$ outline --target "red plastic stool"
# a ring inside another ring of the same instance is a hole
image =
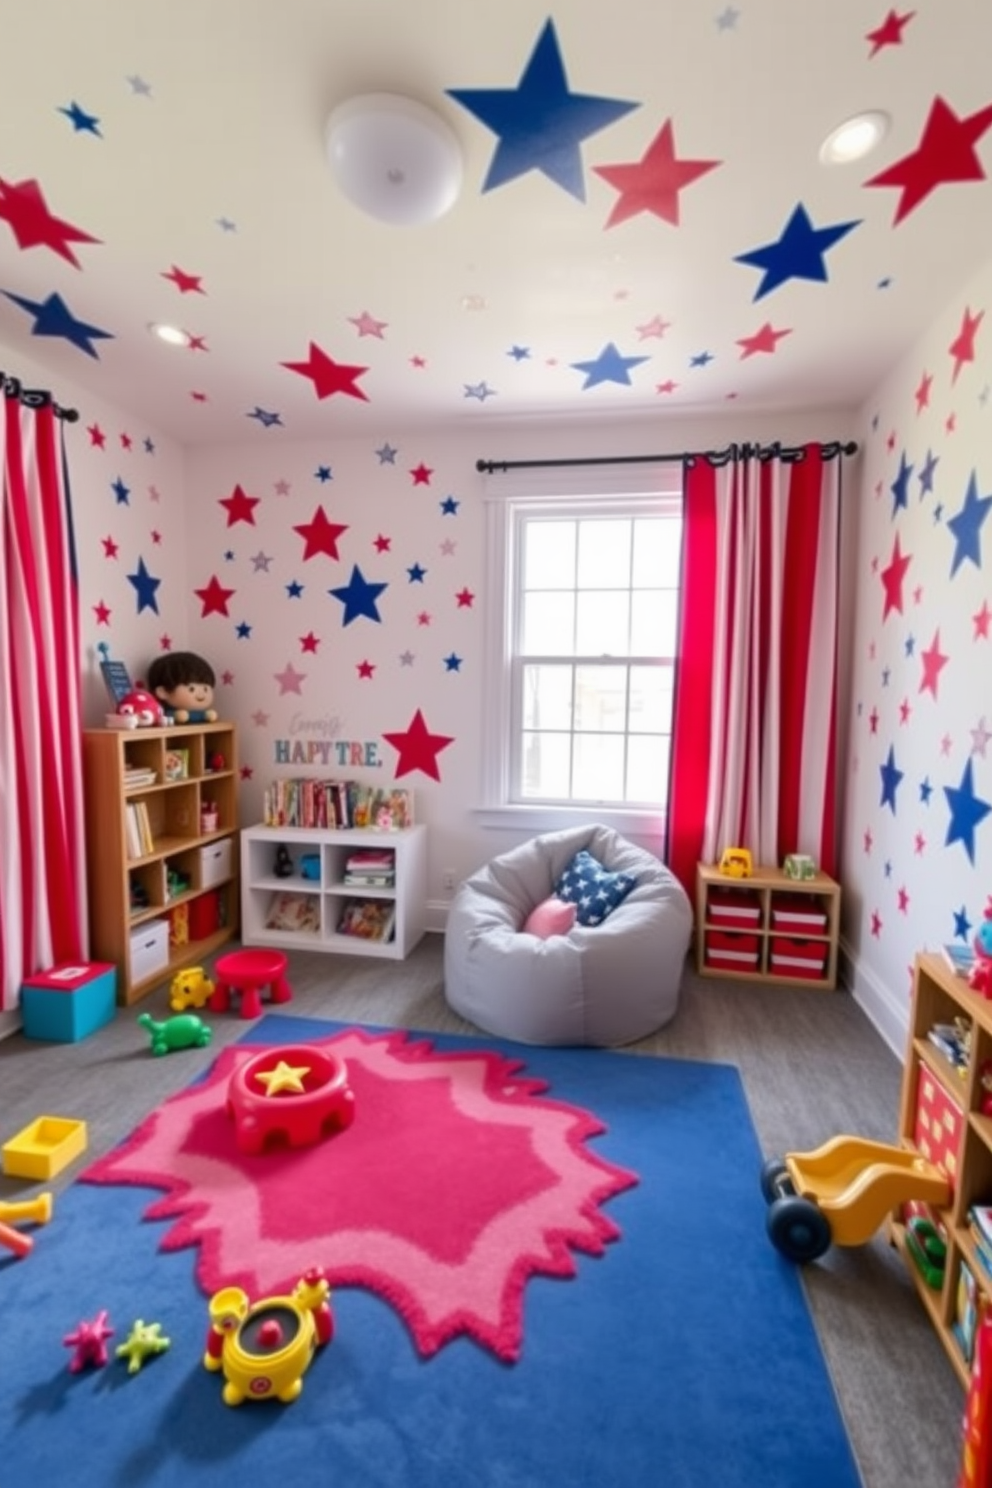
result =
[[[271,986],[271,1003],[281,1003],[291,1000],[292,993],[285,976],[288,959],[283,952],[260,949],[234,951],[221,956],[215,963],[216,986],[208,1005],[211,1011],[220,1013],[228,1011],[231,991],[241,993],[240,1014],[242,1018],[254,1018],[261,1015],[261,989]]]

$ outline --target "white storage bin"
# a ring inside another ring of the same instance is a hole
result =
[[[130,931],[131,982],[138,982],[169,968],[169,924],[167,920],[157,919],[143,923]]]
[[[225,838],[199,848],[200,862],[200,888],[208,888],[222,882],[232,876],[232,838]]]

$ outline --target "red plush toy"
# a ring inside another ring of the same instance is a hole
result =
[[[141,688],[135,688],[120,700],[116,710],[119,715],[128,716],[137,716],[139,726],[149,727],[164,726],[165,720],[164,710],[158,699],[149,692]]]

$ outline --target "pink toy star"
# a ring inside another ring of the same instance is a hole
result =
[[[84,1320],[79,1323],[76,1330],[63,1338],[63,1344],[68,1347],[75,1347],[75,1352],[69,1363],[70,1372],[80,1372],[86,1365],[91,1364],[95,1367],[103,1367],[108,1363],[107,1339],[113,1336],[114,1329],[107,1324],[107,1310],[103,1308],[93,1320]]]

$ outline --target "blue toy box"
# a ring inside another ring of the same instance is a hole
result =
[[[24,1035],[29,1038],[52,1041],[73,1042],[80,1041],[113,1019],[116,1005],[116,966],[111,963],[83,963],[61,965],[27,978],[21,989],[21,1006]]]

